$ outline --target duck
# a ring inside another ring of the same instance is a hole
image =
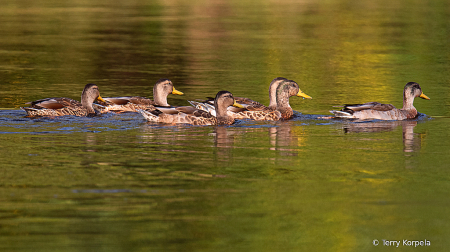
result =
[[[376,102],[370,102],[362,104],[354,104],[344,105],[342,110],[338,111],[334,110],[329,111],[333,113],[336,118],[347,118],[364,120],[368,119],[389,120],[400,120],[413,119],[418,116],[418,112],[414,106],[413,107],[414,98],[419,97],[423,99],[430,100],[430,98],[424,94],[419,84],[415,82],[409,82],[404,86],[403,99],[403,107],[400,109],[396,108],[391,104],[384,104]]]
[[[169,110],[163,112],[159,109],[149,110],[138,110],[144,117],[148,121],[158,123],[179,124],[202,125],[230,125],[234,123],[235,119],[227,113],[227,107],[231,106],[235,106],[242,109],[242,105],[238,104],[230,91],[219,91],[214,99],[215,115],[212,115],[209,111],[201,110],[191,106],[187,106],[173,107]]]
[[[62,116],[66,115],[83,116],[91,116],[97,114],[93,107],[93,101],[98,100],[105,102],[100,95],[99,90],[97,85],[93,84],[87,84],[84,88],[81,97],[81,103],[75,100],[68,98],[63,97],[51,98],[47,98],[26,103],[32,105],[29,107],[20,107],[28,114],[26,115],[32,117],[37,116]]]
[[[269,87],[269,94],[270,102],[268,108],[260,103],[247,98],[236,97],[236,102],[240,104],[245,108],[235,108],[229,107],[228,112],[236,119],[248,119],[262,121],[270,121],[287,120],[293,118],[293,111],[289,104],[289,97],[293,96],[304,97],[302,98],[312,99],[312,97],[301,91],[298,85],[295,81],[287,79],[283,77],[280,77],[273,79]],[[204,102],[188,101],[194,106],[200,109],[203,109],[214,114],[214,108],[212,105],[211,100]]]
[[[105,113],[110,111],[118,113],[125,112],[136,112],[140,109],[154,109],[156,106],[167,107],[171,106],[167,102],[167,96],[170,94],[183,95],[183,93],[175,89],[173,83],[168,79],[159,79],[156,83],[153,88],[153,101],[149,98],[137,96],[110,97],[102,98],[107,102],[100,102],[95,105],[101,113]]]

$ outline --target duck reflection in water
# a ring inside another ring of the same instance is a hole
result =
[[[234,143],[234,131],[228,130],[228,127],[224,126],[216,126],[213,133],[214,137],[214,142],[216,147],[225,148],[232,148]]]
[[[216,126],[213,133],[210,134],[214,136],[214,143],[215,147],[216,147],[214,151],[215,157],[218,161],[225,162],[229,162],[227,161],[232,160],[232,154],[233,156],[232,149],[233,149],[236,131],[230,129],[229,127],[225,126]]]
[[[417,124],[417,120],[407,120],[403,121],[393,121],[367,122],[347,123],[343,125],[343,129],[345,133],[366,133],[385,132],[392,131],[399,126],[403,127],[402,128],[403,134],[403,151],[406,153],[410,153],[419,151],[421,147],[421,139],[418,135],[413,132],[414,128]]]
[[[291,125],[286,123],[278,124],[278,127],[269,127],[269,133],[270,141],[271,145],[270,150],[279,151],[281,155],[288,156],[298,156],[298,149],[292,149],[291,146],[299,146],[299,140],[297,136],[293,132],[294,130]]]
[[[259,132],[263,133],[268,131],[269,143],[270,145],[269,150],[273,151],[277,151],[280,156],[298,156],[298,149],[295,148],[299,146],[299,139],[292,124],[286,123],[280,123],[273,127],[266,127],[244,128],[237,129],[232,127],[222,126],[217,126],[212,134],[214,138],[215,147],[217,147],[217,155],[219,159],[228,160],[232,155],[232,150],[235,146],[235,140],[241,141],[244,134],[249,133]],[[248,140],[246,140],[247,144]]]

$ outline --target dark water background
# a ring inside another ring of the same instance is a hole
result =
[[[450,136],[449,131],[450,2],[444,1],[288,1],[85,1],[3,1],[0,11],[0,181],[0,251],[377,251],[386,249],[381,240],[428,240],[432,244],[424,249],[400,245],[400,251],[421,250],[442,251],[449,247]],[[153,85],[159,78],[169,78],[185,96],[168,96],[171,105],[187,105],[186,100],[201,99],[224,90],[268,104],[268,83],[278,75],[295,80],[313,100],[291,98],[290,105],[297,111],[293,120],[284,122],[259,122],[239,121],[231,127],[167,126],[148,124],[138,113],[110,114],[94,118],[27,118],[19,107],[32,100],[63,96],[78,100],[85,83],[98,84],[102,96],[138,95],[151,97]],[[320,119],[335,105],[377,101],[401,107],[403,86],[410,81],[418,82],[431,100],[416,99],[415,106],[423,114],[416,120],[404,122],[352,122]],[[375,238],[381,243],[373,246]]]

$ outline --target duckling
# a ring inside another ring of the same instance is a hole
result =
[[[365,120],[366,119],[393,120],[399,120],[412,119],[418,117],[418,112],[414,106],[413,107],[414,98],[419,97],[427,100],[431,99],[423,93],[419,84],[415,82],[409,82],[404,86],[403,99],[403,108],[399,109],[390,104],[383,104],[376,102],[371,102],[363,104],[358,104],[344,105],[344,108],[339,111],[333,110],[329,111],[334,114],[336,118],[349,118]]]
[[[178,107],[172,108],[171,112],[162,112],[158,109],[152,110],[138,110],[148,121],[162,123],[180,124],[203,125],[229,125],[234,123],[234,118],[227,113],[227,107],[230,106],[242,107],[242,105],[238,104],[231,93],[227,91],[221,91],[217,93],[214,101],[215,111],[216,111],[215,116],[206,111],[197,109],[193,107],[187,106]]]
[[[100,95],[97,85],[93,84],[87,84],[84,89],[81,96],[81,103],[75,100],[68,98],[63,97],[42,99],[26,103],[32,105],[29,107],[21,107],[21,109],[28,113],[26,115],[32,117],[37,116],[62,116],[66,115],[83,116],[91,116],[96,114],[95,110],[94,110],[92,105],[95,100],[99,100],[105,102]]]

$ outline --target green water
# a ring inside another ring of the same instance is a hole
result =
[[[98,1],[25,1],[5,1],[0,11],[0,197],[0,251],[377,251],[391,249],[401,251],[443,251],[449,247],[450,135],[447,128],[450,122],[449,65],[450,4],[445,1],[198,1],[149,1],[109,3]],[[290,98],[290,104],[296,112],[294,120],[283,122],[262,122],[240,121],[229,127],[172,126],[149,124],[137,113],[109,114],[94,118],[27,118],[19,107],[32,100],[61,96],[79,99],[85,83],[96,83],[103,97],[127,95],[152,96],[153,84],[160,78],[169,78],[185,96],[168,96],[171,105],[187,105],[186,100],[202,99],[226,88],[237,96],[248,97],[268,105],[268,84],[277,76],[293,79],[313,100]],[[335,105],[377,101],[401,107],[403,86],[410,81],[418,82],[430,100],[416,99],[415,106],[422,114],[417,120],[402,122],[355,122],[322,119]],[[402,244],[404,240],[430,241],[430,246],[414,248]],[[399,248],[387,248],[382,239],[401,242]]]

